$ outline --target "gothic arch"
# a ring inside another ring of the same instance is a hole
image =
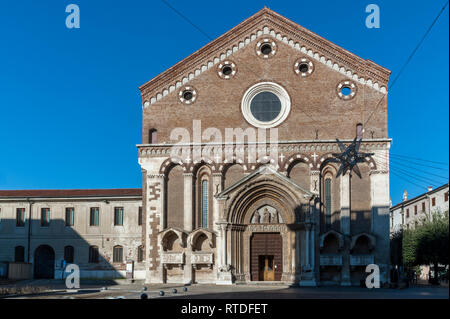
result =
[[[323,249],[325,240],[330,236],[334,236],[338,241],[338,246],[340,251],[343,248],[344,244],[344,236],[340,233],[336,231],[332,230],[329,230],[329,231],[325,233],[320,236],[320,249]]]
[[[376,238],[373,236],[367,233],[362,233],[352,236],[351,244],[350,246],[350,250],[353,250],[355,247],[359,239],[364,238],[368,240],[369,244],[369,250],[373,250],[375,248],[376,242]]]
[[[226,210],[226,217],[227,221],[237,224],[246,224],[250,223],[250,217],[256,207],[265,204],[270,205],[277,209],[280,214],[283,221],[288,224],[293,223],[297,220],[296,215],[299,214],[299,203],[303,203],[306,201],[300,198],[287,186],[277,181],[273,180],[269,181],[265,179],[260,179],[252,183],[248,184],[235,194]]]
[[[181,248],[185,248],[186,246],[186,239],[187,235],[185,232],[178,228],[171,227],[159,233],[159,241],[164,250],[167,250],[172,242],[173,241],[171,237],[175,235],[175,238],[179,240]]]
[[[187,241],[192,250],[193,250],[196,245],[198,238],[202,235],[206,236],[208,241],[209,245],[210,248],[214,248],[215,244],[215,233],[203,228],[198,228],[190,233],[188,236]]]
[[[181,159],[182,158],[171,158],[173,157],[166,159],[161,165],[159,171],[159,173],[165,175],[163,176],[167,176],[167,175],[172,168],[177,165],[179,165],[184,169],[182,170],[186,172],[187,170],[186,163],[185,165]]]
[[[280,165],[281,170],[287,172],[285,173],[289,173],[289,170],[299,162],[302,162],[308,164],[311,169],[312,162],[311,158],[307,155],[299,153],[296,153],[286,158]]]

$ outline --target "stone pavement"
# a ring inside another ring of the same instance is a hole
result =
[[[17,282],[12,285],[16,287],[41,287],[46,290],[35,294],[2,296],[3,298],[20,299],[51,299],[55,298],[60,299],[140,299],[141,293],[146,293],[149,299],[155,298],[208,299],[449,299],[448,287],[417,286],[406,289],[371,289],[356,287],[291,287],[283,285],[271,286],[258,284],[225,286],[195,284],[187,287],[187,291],[183,292],[183,285],[171,284],[160,284],[144,285],[142,281],[130,282],[126,280],[108,281],[81,281],[81,289],[67,290],[62,280],[32,280],[34,281]],[[160,290],[165,292],[163,298],[159,294]],[[177,289],[175,294],[172,289]],[[6,285],[0,285],[1,289]],[[143,291],[144,286],[147,290]]]

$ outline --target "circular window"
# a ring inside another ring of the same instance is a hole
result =
[[[250,110],[253,117],[259,121],[264,122],[273,121],[279,114],[281,110],[281,102],[277,95],[273,93],[268,91],[264,91],[254,96],[250,103]]]
[[[219,77],[223,79],[229,79],[236,74],[237,70],[236,64],[231,61],[225,61],[221,63],[220,63],[217,70]]]
[[[294,65],[294,69],[295,73],[303,77],[305,77],[311,74],[314,70],[314,64],[309,60],[305,58],[301,58],[296,61]]]
[[[357,87],[354,82],[347,80],[340,82],[337,87],[337,93],[340,98],[346,100],[352,99],[356,94],[357,91]]]
[[[276,53],[276,43],[270,39],[266,38],[256,43],[256,49],[257,55],[262,57],[264,58],[268,58],[272,56]]]
[[[182,103],[187,104],[191,104],[194,102],[195,102],[197,95],[197,91],[192,87],[187,86],[179,91],[179,98]]]
[[[257,127],[264,128],[269,128],[274,127],[282,123],[288,115],[290,111],[290,98],[285,89],[276,83],[268,82],[262,82],[254,85],[247,90],[242,100],[241,108],[244,118],[251,124]]]

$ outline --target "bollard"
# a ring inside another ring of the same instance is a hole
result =
[[[148,299],[148,295],[146,293],[142,293],[144,294],[141,294],[140,299]]]

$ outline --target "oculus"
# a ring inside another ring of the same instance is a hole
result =
[[[276,83],[268,82],[262,82],[254,85],[247,90],[244,95],[241,104],[241,110],[245,119],[252,125],[261,128],[272,128],[282,123],[287,117],[290,111],[291,103],[290,98],[285,89]]]
[[[302,77],[304,77],[308,76],[313,73],[314,69],[314,64],[309,60],[305,58],[301,58],[297,60],[294,65],[294,72]]]
[[[185,87],[179,91],[179,100],[183,103],[188,105],[194,103],[197,97],[197,92],[193,87],[187,86]]]
[[[353,98],[356,94],[357,90],[357,87],[354,82],[348,80],[344,80],[339,83],[337,87],[337,93],[340,98],[344,100],[349,100]]]
[[[218,69],[217,71],[220,78],[225,79],[229,79],[235,75],[237,71],[237,68],[235,63],[231,61],[228,60],[223,62],[218,65]]]
[[[275,42],[268,38],[266,38],[256,43],[256,51],[257,55],[264,58],[268,58],[274,55],[275,55],[277,47]]]

